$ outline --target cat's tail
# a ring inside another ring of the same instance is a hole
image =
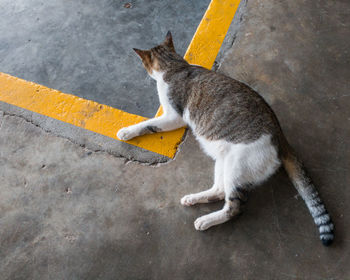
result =
[[[334,226],[330,217],[317,191],[310,178],[307,174],[301,162],[297,158],[294,152],[285,140],[284,150],[282,153],[282,158],[283,164],[293,184],[302,198],[305,202],[319,230],[321,240],[324,246],[329,246],[333,242],[334,236],[333,230]]]

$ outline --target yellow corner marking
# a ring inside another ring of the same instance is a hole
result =
[[[146,118],[132,114],[89,100],[84,99],[17,78],[0,72],[0,101],[8,103],[46,116],[119,140],[116,136],[116,132],[121,128],[146,120]],[[241,0],[212,0],[192,40],[184,58],[191,64],[197,64],[210,69],[214,62],[235,13]],[[171,158],[174,157],[178,146],[184,134],[185,128],[181,128],[174,131],[145,135],[125,142]],[[156,116],[162,115],[162,108],[160,106]]]
[[[0,100],[7,103],[41,114],[104,135],[116,139],[116,132],[123,127],[128,126],[146,120],[146,118],[128,113],[93,101],[87,100],[30,82],[2,73],[0,73]],[[174,131],[147,135],[133,139],[127,142],[131,144],[171,158],[174,157],[177,147],[182,138],[185,129],[183,128]]]

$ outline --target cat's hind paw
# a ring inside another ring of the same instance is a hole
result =
[[[125,141],[129,140],[137,136],[132,132],[132,131],[129,127],[125,127],[121,129],[117,132],[117,135],[118,139]]]
[[[207,216],[202,216],[198,218],[197,218],[194,223],[194,226],[196,230],[203,231],[207,229],[212,226],[211,225],[210,221]]]
[[[192,194],[188,194],[190,195],[186,195],[181,199],[180,203],[185,206],[191,206],[195,204],[197,203],[195,202],[197,202]]]

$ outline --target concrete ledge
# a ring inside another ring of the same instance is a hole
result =
[[[51,118],[33,112],[28,110],[5,103],[0,101],[0,113],[18,116],[48,132],[55,134],[57,136],[63,137],[68,139],[74,143],[95,152],[106,152],[117,157],[122,157],[126,159],[126,161],[135,161],[141,163],[152,165],[166,162],[170,160],[168,157],[119,141],[113,139],[91,131]]]

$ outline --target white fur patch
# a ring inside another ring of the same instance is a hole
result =
[[[317,216],[321,214],[325,211],[325,209],[324,205],[321,205],[316,207],[314,206],[308,207],[310,211],[312,216]],[[306,203],[307,205],[309,204],[307,203]]]
[[[250,183],[260,183],[269,178],[277,169],[281,163],[278,157],[277,149],[272,144],[270,135],[262,135],[260,138],[253,142],[248,144],[233,144],[230,152],[225,161],[226,162],[233,165],[233,176],[243,183],[249,182]]]
[[[316,225],[324,224],[330,222],[330,218],[328,214],[325,214],[321,216],[314,219]]]
[[[157,71],[153,70],[152,74],[150,76],[157,81],[157,88],[160,104],[162,105],[163,109],[164,112],[169,114],[172,115],[178,115],[174,109],[172,107],[169,102],[168,93],[169,88],[168,84],[164,81],[163,77],[164,73],[162,72]]]
[[[333,224],[328,225],[330,226],[326,225],[324,225],[319,227],[319,232],[322,233],[327,233],[331,232],[334,228]]]
[[[263,135],[258,139],[252,143],[246,144],[241,143],[235,144],[223,140],[211,141],[201,136],[196,136],[197,140],[200,142],[201,146],[206,153],[214,159],[224,158],[225,162],[225,170],[229,171],[233,177],[232,180],[240,180],[236,183],[260,183],[272,175],[280,165],[281,163],[278,157],[277,150],[272,144],[270,135]],[[183,119],[195,132],[196,128],[195,124],[191,120],[187,107],[184,111]],[[225,178],[230,174],[225,174]]]
[[[200,217],[195,220],[194,225],[195,229],[198,230],[202,231],[207,229],[215,225],[217,225],[225,222],[229,220],[230,216],[226,215],[228,210],[226,206],[222,209]]]

